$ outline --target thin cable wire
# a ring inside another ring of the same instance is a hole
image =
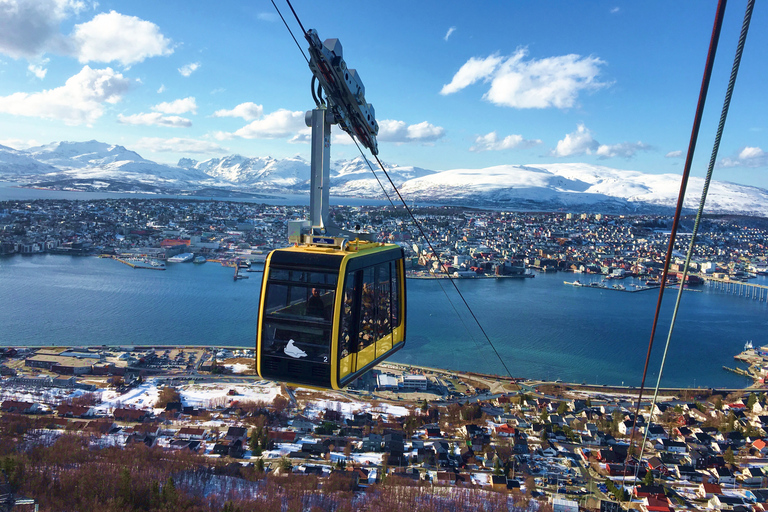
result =
[[[461,315],[460,314],[455,304],[447,292],[440,279],[437,280],[437,281],[446,299],[465,329],[468,335],[472,340],[476,347],[480,348],[480,345],[473,335],[471,331]],[[365,155],[356,139],[350,135],[350,137],[357,147],[361,155],[376,179],[385,195],[392,206],[394,211],[396,211],[396,207],[367,157]],[[430,274],[435,275],[435,272],[430,268],[429,270]],[[438,264],[442,266],[438,256]],[[386,175],[386,170],[382,167],[385,173]],[[390,179],[390,184],[391,182],[394,188],[394,185]],[[429,239],[425,239],[429,244]],[[397,191],[396,186],[394,191]],[[486,363],[488,362],[486,358]]]
[[[303,34],[307,35],[307,31],[305,29],[291,3],[290,0],[286,0],[286,2],[291,10],[295,18],[301,29]]]
[[[351,140],[353,141],[361,155],[364,160],[373,174],[381,189],[384,194],[388,200],[394,211],[396,211],[396,207],[390,196],[372,166],[363,152],[358,142],[355,138],[350,135]]]
[[[377,155],[374,155],[375,160],[386,176],[407,212],[427,243],[432,253],[437,260],[439,265],[443,270],[452,285],[490,346],[501,363],[510,378],[513,378],[509,369],[477,317],[456,284],[454,279],[450,275],[437,252],[432,245],[421,225],[417,220],[408,206],[387,172]]]
[[[742,56],[754,6],[754,0],[748,0],[746,10],[729,81],[723,105],[706,177],[700,200],[699,205],[683,271],[683,276],[681,280],[667,338],[651,406],[651,414],[656,404],[665,363],[683,292],[689,269],[706,200],[727,116]],[[642,458],[648,434],[647,427],[640,453],[640,461]]]
[[[630,440],[630,445],[624,465],[624,473],[634,445],[634,435],[638,418],[652,349],[670,264],[682,211],[684,199],[701,122],[708,89],[713,67],[724,15],[726,0],[719,0],[708,52],[690,140],[677,203],[663,268],[659,293],[641,383],[639,391]]]
[[[306,62],[309,64],[309,59],[305,54],[303,49],[294,35],[292,31],[276,4],[274,0],[271,0],[272,5],[273,5],[284,24],[300,51]],[[298,20],[303,33],[306,33],[303,28],[297,16],[297,22]],[[294,10],[288,1],[288,4],[292,11]],[[295,10],[294,13],[295,16]]]
[[[485,338],[504,368],[510,378],[513,378],[509,369],[477,317],[443,264],[438,254],[432,245],[429,239],[419,223],[406,203],[381,162],[378,156],[374,154],[377,163],[383,172],[415,225],[428,245],[433,255],[437,260],[439,265],[445,273],[457,293]],[[309,61],[293,35],[293,34],[273,0],[271,0],[274,6],[297,45],[300,49],[305,59],[309,64]],[[290,0],[286,1],[302,31],[306,36],[306,31],[291,3]],[[384,193],[389,198],[388,194]]]

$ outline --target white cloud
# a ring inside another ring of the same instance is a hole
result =
[[[162,85],[158,88],[157,93],[160,94],[164,92],[165,90],[165,86],[164,84],[160,84]]]
[[[563,157],[586,154],[591,154],[598,149],[600,145],[592,136],[591,132],[581,123],[575,132],[566,135],[563,140],[558,141],[557,145],[554,151],[552,152],[553,156]]]
[[[263,114],[263,105],[258,105],[252,102],[247,102],[238,105],[230,110],[223,109],[214,112],[213,117],[238,117],[248,121],[260,118]]]
[[[292,136],[306,128],[303,111],[291,111],[284,109],[280,109],[254,121],[232,133],[220,132],[215,135],[217,139],[222,140],[236,137],[240,137],[248,139],[266,139],[283,138]]]
[[[194,63],[187,64],[178,69],[179,73],[184,77],[188,77],[201,66],[199,62],[196,62]]]
[[[64,86],[36,93],[16,93],[0,98],[0,112],[16,115],[61,120],[70,125],[91,124],[103,115],[105,103],[113,104],[119,102],[130,87],[130,80],[110,68],[102,69],[93,69],[85,65],[80,72],[67,80]]]
[[[719,165],[723,167],[743,167],[754,168],[768,166],[768,154],[759,147],[751,147],[747,146],[742,149],[737,156],[725,158],[720,161]]]
[[[169,114],[182,114],[188,112],[195,114],[197,109],[195,97],[186,97],[188,98],[178,99],[171,102],[164,102],[152,107],[153,111]]]
[[[438,140],[444,136],[445,132],[444,128],[433,125],[425,121],[414,125],[407,126],[408,140],[423,142]]]
[[[671,151],[666,154],[665,157],[668,158],[682,158],[683,156],[683,151],[681,150],[674,150],[676,151]]]
[[[443,137],[445,133],[444,128],[432,125],[426,121],[412,125],[407,125],[405,122],[396,120],[384,120],[379,122],[379,131],[377,137],[378,141],[399,143],[412,142],[432,142]]]
[[[499,66],[503,59],[497,55],[492,55],[484,59],[471,58],[464,64],[454,76],[450,84],[444,85],[439,94],[446,95],[451,94],[459,91],[479,80],[487,79]]]
[[[60,34],[59,26],[62,21],[70,15],[79,13],[86,6],[82,1],[62,0],[0,0],[0,52],[14,58],[32,58],[41,55],[47,51],[55,51],[66,54],[68,45],[66,38]]]
[[[151,138],[147,137],[139,140],[136,144],[137,149],[145,149],[154,152],[201,153],[199,154],[212,153],[225,153],[229,151],[213,142],[193,139],[179,138],[161,139],[163,138]]]
[[[278,15],[274,13],[268,12],[262,12],[257,15],[257,19],[262,20],[260,21],[275,22],[279,20],[279,19]]]
[[[521,135],[513,134],[500,139],[495,131],[484,135],[478,136],[475,141],[475,145],[470,147],[470,151],[476,152],[487,151],[494,151],[512,149],[526,149],[543,143],[540,139],[531,140],[526,140]]]
[[[629,158],[633,157],[638,151],[647,151],[651,149],[649,145],[639,142],[632,143],[630,142],[619,143],[610,145],[604,144],[600,144],[592,135],[591,131],[582,124],[580,124],[575,132],[566,135],[563,140],[558,141],[556,148],[550,153],[554,156],[559,157],[577,156],[585,154],[590,155],[594,154],[602,159],[618,157]]]
[[[122,124],[135,125],[157,126],[178,127],[188,127],[192,126],[192,122],[188,119],[178,116],[164,116],[158,112],[151,113],[143,113],[126,116],[122,115],[123,114],[118,115],[118,122]]]
[[[445,41],[448,41],[449,37],[456,31],[456,27],[454,26],[453,26],[449,28],[444,38]]]
[[[620,12],[620,8],[618,7],[614,7],[610,9],[610,13],[612,14],[616,14],[616,13]]]
[[[51,60],[46,58],[40,61],[39,66],[32,63],[29,64],[27,69],[40,80],[44,79],[47,73],[47,69],[45,67]]]
[[[77,48],[76,52],[80,62],[108,62],[117,61],[126,66],[141,62],[150,57],[173,54],[172,42],[162,35],[157,25],[134,16],[123,15],[114,11],[108,13],[97,14],[91,21],[75,26],[72,38]]]
[[[32,147],[36,147],[41,145],[41,143],[33,139],[32,140],[12,139],[5,139],[0,141],[0,145],[12,148],[18,150],[24,150]]]
[[[601,158],[610,158],[617,157],[630,158],[635,155],[638,151],[647,151],[651,147],[641,142],[632,143],[628,142],[623,143],[621,143],[610,145],[600,145],[595,153]]]
[[[480,80],[489,81],[491,85],[483,98],[497,105],[515,108],[569,108],[575,105],[580,90],[594,90],[610,85],[597,80],[601,67],[605,62],[595,57],[583,57],[573,54],[546,58],[524,60],[528,55],[527,49],[521,47],[510,57],[503,58],[497,55],[492,55],[484,59],[472,58],[460,68],[450,83],[444,86],[440,93],[444,95],[454,93]]]

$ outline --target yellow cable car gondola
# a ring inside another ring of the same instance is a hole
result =
[[[378,151],[376,140],[378,129],[373,107],[365,101],[363,84],[357,72],[346,66],[338,39],[329,39],[321,43],[315,30],[310,30],[304,35],[309,43],[310,67],[313,73],[312,92],[317,108],[307,113],[306,122],[312,129],[311,148],[310,221],[290,221],[288,227],[290,248],[272,250],[266,261],[259,304],[256,369],[262,378],[319,388],[341,389],[404,346],[405,340],[405,306],[406,300],[403,249],[396,245],[379,243],[368,240],[373,235],[344,230],[334,225],[328,213],[331,125],[336,124],[376,155]],[[315,80],[320,83],[315,96]]]
[[[300,246],[275,250],[267,258],[261,292],[257,350],[257,372],[263,378],[319,388],[341,389],[405,345],[405,301],[403,250],[399,246],[360,241],[347,243],[343,249],[314,246]]]

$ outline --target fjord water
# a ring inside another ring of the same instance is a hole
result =
[[[249,280],[233,281],[233,270],[212,262],[202,265],[169,263],[166,271],[133,269],[112,259],[47,255],[0,257],[0,346],[98,345],[162,345],[254,346],[261,273],[248,272]],[[632,293],[565,286],[563,280],[590,280],[590,276],[559,274],[538,274],[532,279],[477,279],[456,281],[513,376],[589,383],[639,385],[641,378],[658,291]],[[767,303],[700,287],[702,291],[684,293],[661,386],[744,387],[750,381],[721,368],[738,366],[733,358],[750,339],[757,346],[767,343],[768,309]],[[507,374],[447,280],[412,280],[408,280],[407,347],[395,355],[392,360],[413,364],[486,373]],[[677,291],[667,289],[647,382],[654,385]],[[750,282],[768,284],[764,276]]]

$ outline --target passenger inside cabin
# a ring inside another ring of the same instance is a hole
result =
[[[306,310],[306,314],[309,316],[313,316],[324,317],[324,312],[325,306],[323,301],[317,288],[312,288],[312,294],[307,301]]]

